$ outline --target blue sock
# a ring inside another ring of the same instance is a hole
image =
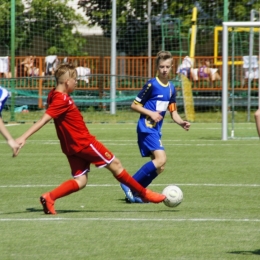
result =
[[[146,188],[158,175],[156,171],[157,170],[152,161],[149,161],[140,168],[132,177],[140,184],[144,187]]]

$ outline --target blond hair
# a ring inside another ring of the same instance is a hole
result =
[[[167,51],[161,51],[157,53],[156,64],[157,68],[159,66],[160,60],[164,60],[171,59],[172,61],[172,56],[171,52]]]
[[[76,78],[77,76],[77,72],[76,68],[73,64],[69,63],[63,63],[59,65],[55,71],[54,74],[57,84],[62,84],[69,78]]]

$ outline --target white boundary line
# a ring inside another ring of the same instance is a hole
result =
[[[12,126],[22,125],[18,123],[14,123],[12,124],[8,124],[4,125],[7,127]]]
[[[163,140],[164,147],[165,146],[236,146],[259,146],[259,142],[245,143],[245,142],[241,143],[241,141],[245,141],[247,142],[250,141],[259,140],[259,138],[235,138],[229,143],[224,143],[221,141],[223,143],[218,142],[218,143],[212,140],[205,141],[204,143],[194,143],[198,140],[191,140],[187,141],[184,143],[178,143],[182,141],[180,140]],[[131,140],[124,140],[125,143],[121,143],[119,144],[114,142],[114,140],[100,140],[107,145],[114,146],[137,146],[135,141]],[[42,142],[35,141],[27,142],[27,144],[31,144],[52,145],[60,145],[60,143],[55,141],[51,141],[45,140],[47,141],[40,141]],[[0,141],[0,144],[6,144],[6,141]]]
[[[195,186],[214,187],[256,187],[260,187],[260,184],[213,184],[207,183],[209,184],[201,183],[203,184],[189,183],[175,183],[173,184],[181,187],[182,186]],[[55,187],[59,185],[60,184],[54,184],[50,185],[44,184],[36,184],[34,185],[30,184],[28,184],[23,185],[0,185],[0,188],[28,188],[47,187]],[[87,187],[119,187],[119,185],[117,184],[87,184],[86,188]],[[166,186],[171,184],[152,184],[148,186]]]
[[[68,218],[52,217],[50,218],[16,218],[18,219],[12,218],[0,218],[0,222],[19,222],[44,221],[73,221],[71,220],[78,221],[123,221],[144,222],[175,222],[260,222],[260,219],[230,219],[222,218],[224,219],[206,218],[202,219],[198,218],[182,218],[178,219],[178,218],[174,219],[152,218],[103,218]]]
[[[182,142],[178,145],[195,145],[201,145],[210,144],[216,145],[216,143],[221,145],[221,144],[226,144],[226,141],[225,143],[221,140],[211,139],[200,140],[196,139],[185,139],[187,140],[181,139],[165,139],[164,137],[163,142],[166,145],[170,143],[172,144],[173,143],[177,145],[176,142]],[[60,144],[59,140],[57,139],[50,140],[46,139],[37,139],[32,140],[27,140],[26,143],[29,144],[56,144]],[[122,146],[123,145],[129,145],[129,143],[134,143],[132,144],[137,145],[136,143],[136,139],[134,138],[132,139],[128,139],[120,140]],[[248,141],[249,137],[237,137],[234,141],[232,138],[232,142],[229,143],[233,145],[235,140],[240,141]],[[115,145],[119,145],[117,142],[116,144],[114,139],[100,139],[100,141],[108,143],[112,143]],[[7,142],[4,140],[0,140],[0,144],[1,143],[5,144]],[[250,139],[255,139],[259,140],[259,137],[250,137]],[[260,144],[254,142],[247,145]],[[241,142],[236,143],[240,145],[241,145]]]

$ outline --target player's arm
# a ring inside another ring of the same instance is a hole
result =
[[[0,118],[0,131],[3,136],[6,140],[8,143],[8,141],[13,139],[11,135],[6,128],[3,121],[1,117]]]
[[[151,118],[153,121],[158,122],[164,118],[160,115],[160,112],[162,111],[153,111],[148,109],[144,107],[144,104],[149,100],[152,89],[152,84],[146,83],[143,87],[141,91],[139,92],[137,96],[133,102],[130,108],[139,113],[147,116]]]
[[[131,106],[132,109],[137,112],[141,114],[147,115],[148,116],[153,120],[156,122],[158,122],[163,119],[163,118],[160,113],[160,111],[152,111],[148,109],[144,108],[142,104],[134,101]]]
[[[175,123],[176,122],[179,125],[185,130],[188,131],[190,127],[190,123],[187,121],[183,120],[180,116],[177,111],[177,108],[176,103],[171,103],[168,108],[170,112],[171,116],[171,117]]]
[[[43,118],[40,119],[26,131],[23,135],[16,139],[16,141],[20,146],[21,148],[24,145],[27,139],[41,128],[48,122],[52,119],[52,117],[46,113],[41,117]],[[17,152],[16,156],[18,154]]]
[[[13,151],[13,156],[17,151],[18,149],[19,151],[20,146],[13,138],[6,128],[3,121],[1,117],[0,118],[0,131],[3,136],[6,140],[8,144],[11,148]]]

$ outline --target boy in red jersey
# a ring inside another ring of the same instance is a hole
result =
[[[139,194],[145,201],[149,201],[155,203],[160,203],[166,198],[163,194],[156,193],[144,188],[131,177],[123,167],[121,163],[103,144],[96,140],[95,136],[91,135],[83,120],[82,116],[69,94],[73,92],[77,83],[77,72],[75,67],[71,64],[64,63],[59,66],[54,74],[57,85],[48,95],[47,103],[48,107],[44,115],[20,137],[16,140],[22,147],[25,143],[26,139],[37,131],[53,118],[63,153],[66,155],[70,165],[73,178],[66,181],[53,190],[42,195],[40,198],[45,214],[56,214],[54,203],[56,199],[66,196],[83,188],[86,186],[91,163],[100,168],[104,167],[108,169],[118,181],[125,184]]]

